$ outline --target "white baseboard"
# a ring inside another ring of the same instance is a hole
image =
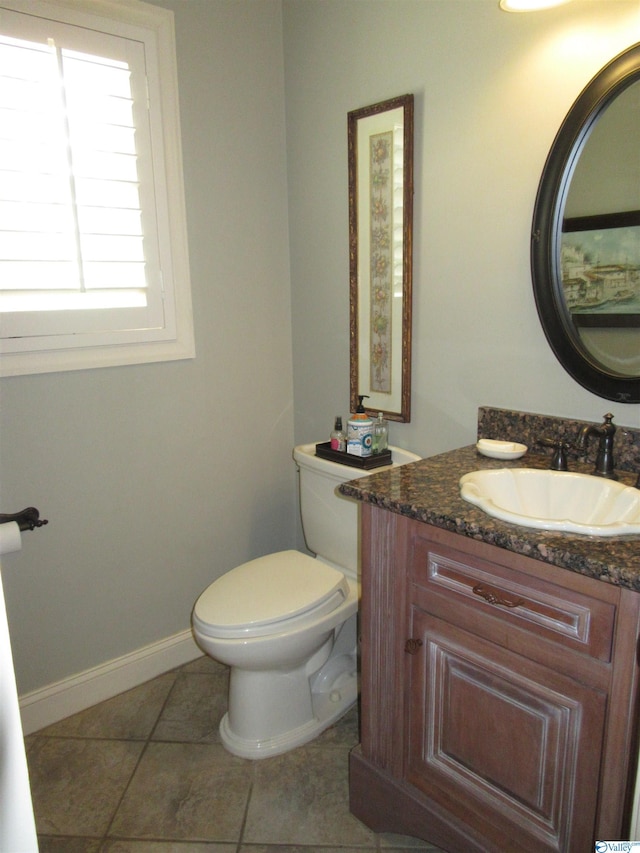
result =
[[[22,696],[19,700],[24,735],[30,734],[64,718],[121,693],[199,657],[203,654],[195,642],[191,630],[187,630],[80,673]]]

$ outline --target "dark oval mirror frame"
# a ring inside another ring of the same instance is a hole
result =
[[[546,161],[539,186],[534,210],[531,252],[531,265],[535,300],[541,324],[553,352],[570,375],[585,388],[598,396],[624,403],[640,403],[640,377],[620,375],[608,370],[594,359],[582,343],[565,303],[560,270],[560,244],[563,212],[574,169],[593,126],[613,99],[640,78],[640,42],[619,54],[596,75],[578,97],[561,126]]]

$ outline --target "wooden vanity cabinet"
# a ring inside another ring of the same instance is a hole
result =
[[[361,703],[361,744],[350,755],[350,800],[352,812],[375,831],[414,835],[455,853],[477,851],[576,851],[593,850],[595,839],[623,840],[631,792],[629,781],[635,772],[640,594],[427,525],[367,504],[362,504]]]

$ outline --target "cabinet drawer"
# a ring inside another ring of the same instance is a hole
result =
[[[422,607],[433,613],[441,612],[443,608],[463,606],[483,616],[489,615],[541,637],[555,641],[602,661],[610,661],[611,657],[616,611],[616,605],[552,583],[526,570],[529,564],[540,566],[534,561],[508,553],[504,565],[489,561],[416,535],[413,541],[410,571],[411,582],[416,586]],[[420,588],[426,592],[427,596],[419,596]]]

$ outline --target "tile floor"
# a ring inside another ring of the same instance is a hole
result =
[[[228,669],[205,657],[26,737],[33,800],[41,853],[255,853],[362,853],[366,851],[438,853],[437,849],[415,839],[391,835],[376,835],[348,812],[348,751],[358,741],[356,709],[312,743],[280,756],[253,762],[230,755],[220,744],[217,727],[226,705]]]

